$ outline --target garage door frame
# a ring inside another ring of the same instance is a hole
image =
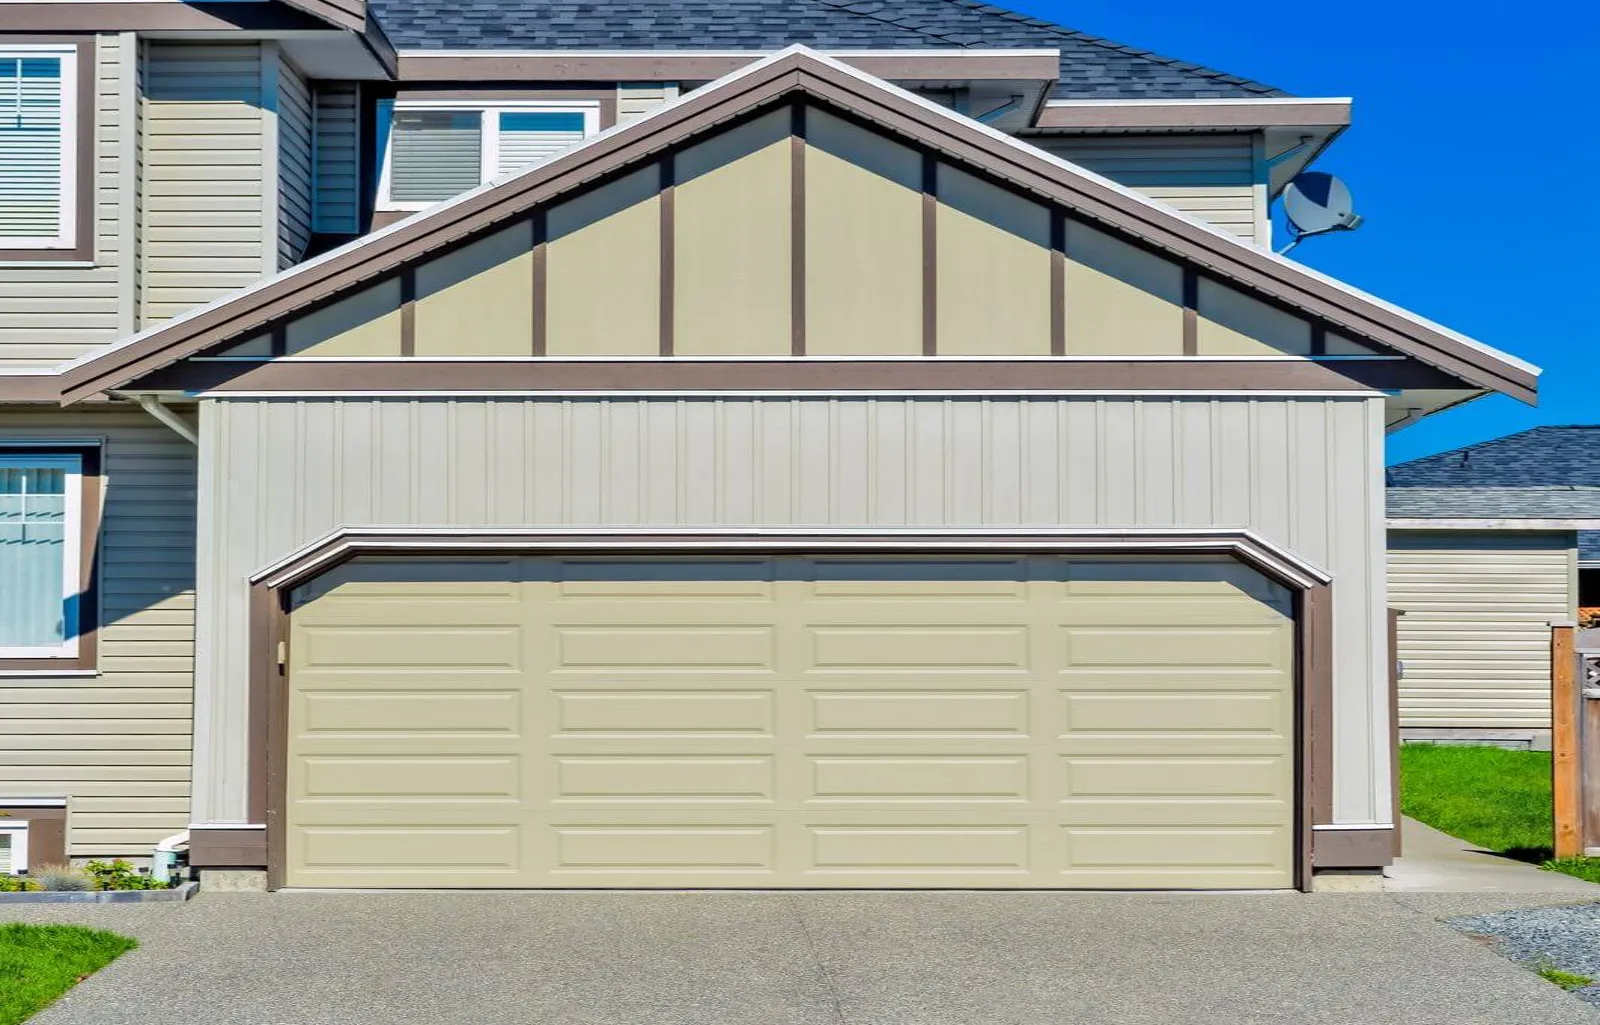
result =
[[[1295,790],[1296,886],[1307,891],[1311,885],[1315,825],[1332,822],[1332,743],[1331,577],[1319,568],[1246,530],[826,530],[562,530],[422,528],[342,528],[256,573],[250,581],[248,808],[251,821],[265,824],[265,857],[269,890],[283,887],[287,836],[288,596],[294,588],[362,555],[406,557],[493,555],[618,555],[681,556],[813,554],[940,555],[965,554],[1138,556],[1225,555],[1253,568],[1295,594]]]

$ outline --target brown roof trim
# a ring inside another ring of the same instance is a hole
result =
[[[358,33],[362,32],[367,28],[368,22],[366,3],[362,0],[282,0],[287,5],[296,8],[337,26]]]
[[[1230,130],[1276,127],[1341,128],[1350,125],[1352,101],[1346,99],[1324,100],[1290,100],[1264,99],[1233,102],[1205,101],[1159,101],[1145,102],[1080,100],[1047,102],[1032,127],[1043,129],[1209,129]]]
[[[1536,397],[1537,375],[1496,358],[1404,314],[1351,293],[1247,244],[1237,242],[1124,190],[1078,172],[1034,147],[1009,143],[978,124],[962,120],[845,71],[805,50],[786,54],[725,83],[694,92],[670,108],[568,152],[528,172],[415,217],[387,233],[366,238],[316,264],[304,265],[64,372],[63,403],[71,403],[129,381],[420,256],[513,217],[572,188],[637,161],[722,122],[801,91],[972,166],[1213,273],[1327,321],[1333,326],[1428,362],[1465,381],[1530,402]]]
[[[3,6],[5,32],[184,31],[252,30],[259,31],[327,29],[331,23],[343,29],[352,27],[310,11],[315,2],[293,3],[276,0],[237,0],[225,3],[192,4],[173,0],[152,0],[148,2],[59,2],[7,3]]]
[[[814,392],[1102,392],[1113,391],[1190,392],[1300,392],[1332,394],[1413,388],[1447,389],[1456,382],[1446,374],[1414,361],[1390,359],[1314,362],[1307,360],[1229,361],[1178,357],[1168,360],[993,360],[949,359],[841,361],[800,357],[774,361],[632,360],[583,361],[537,358],[520,361],[448,361],[405,359],[351,362],[329,359],[254,362],[190,361],[154,372],[140,381],[141,389],[212,393],[356,394],[382,392],[457,394],[461,393]]]
[[[0,374],[0,403],[42,403],[59,404],[61,400],[61,378],[53,373],[19,375],[13,374]]]
[[[572,51],[497,53],[493,51],[431,52],[399,52],[399,82],[530,81],[534,82],[595,81],[654,82],[711,81],[769,56],[769,51],[679,52],[669,51]],[[833,51],[828,56],[885,80],[1020,80],[1054,82],[1060,73],[1057,51],[1005,51],[974,48],[923,52]]]

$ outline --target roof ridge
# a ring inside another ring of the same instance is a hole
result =
[[[943,0],[949,3],[1028,24],[1032,27],[1045,28],[1088,44],[1159,63],[1181,70],[1267,93],[1281,93],[1282,89],[1251,79],[1247,79],[1203,65],[1167,56],[1095,35],[1067,26],[977,0]]]
[[[1278,87],[1115,41],[1030,15],[978,0],[932,0],[939,3],[987,16],[996,16],[1036,30],[1043,30],[1079,42],[1148,61],[1267,95],[1285,93]],[[815,3],[858,16],[870,18],[944,42],[952,42],[947,36],[962,34],[958,32],[938,32],[921,25],[907,24],[902,10],[874,0],[811,0]],[[964,43],[954,43],[965,48],[977,48]]]

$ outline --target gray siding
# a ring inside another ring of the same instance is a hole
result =
[[[313,231],[355,234],[360,230],[359,129],[359,96],[356,82],[316,82],[313,91],[314,121],[314,190]]]
[[[1390,604],[1403,611],[1398,630],[1399,656],[1406,666],[1400,690],[1401,726],[1411,728],[1548,728],[1550,724],[1550,622],[1573,619],[1576,611],[1574,534],[1501,531],[1394,531],[1390,534],[1388,564]]]
[[[1381,399],[955,398],[620,398],[581,400],[211,399],[202,404],[199,667],[196,723],[197,821],[242,821],[245,813],[246,580],[251,573],[341,525],[882,526],[1040,525],[1249,526],[1335,574],[1335,816],[1343,822],[1388,822],[1386,675],[1384,644]]]
[[[297,264],[303,257],[311,237],[313,216],[312,121],[312,102],[309,84],[299,70],[280,56],[278,74],[278,270]]]
[[[263,187],[264,119],[262,104],[263,63],[260,44],[158,43],[149,44],[146,53],[143,145],[144,195],[141,226],[141,323],[147,327],[259,279],[264,272],[263,255],[276,229],[264,220]]]
[[[1254,136],[1244,134],[1156,136],[1027,136],[1025,141],[1250,241],[1268,242],[1257,235],[1267,215],[1264,179],[1257,172]]]
[[[98,676],[0,676],[0,796],[69,796],[72,856],[145,855],[157,841],[187,827],[189,809],[194,613],[194,545],[196,449],[141,411],[124,408],[104,411],[68,410],[0,411],[0,442],[14,438],[103,439],[106,480],[101,555],[102,626]]]
[[[79,155],[93,166],[94,199],[92,209],[96,253],[93,266],[0,266],[0,365],[46,365],[68,360],[119,336],[118,256],[124,241],[119,208],[125,198],[122,168],[122,137],[130,129],[120,112],[124,77],[135,74],[136,54],[123,35],[109,33],[96,36],[92,59],[95,64],[93,107],[95,119],[94,152]]]

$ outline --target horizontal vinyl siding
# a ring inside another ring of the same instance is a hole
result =
[[[312,232],[312,123],[311,94],[305,77],[289,62],[280,58],[278,112],[278,153],[279,189],[278,261],[280,270],[292,266],[303,258]]]
[[[141,411],[0,411],[0,441],[17,438],[104,439],[106,484],[101,549],[102,624],[98,677],[0,677],[0,796],[69,796],[72,856],[145,855],[157,841],[185,828],[188,823],[194,650],[194,534],[196,449]]]
[[[245,814],[246,580],[250,574],[342,524],[652,526],[1248,526],[1335,573],[1336,813],[1340,821],[1386,821],[1386,660],[1382,651],[1381,400],[1083,399],[885,399],[306,400],[214,400],[203,403],[200,671],[197,705],[197,814],[216,821],[242,820]]]
[[[148,45],[145,77],[141,283],[143,324],[149,326],[259,279],[263,269],[263,247],[270,244],[276,228],[263,225],[263,117],[261,109],[261,47],[256,44],[178,44],[162,42]]]
[[[359,151],[358,86],[353,82],[317,82],[314,87],[314,199],[313,230],[320,232],[353,234],[359,231]]]
[[[94,201],[91,210],[96,253],[93,266],[0,266],[0,365],[46,365],[68,360],[118,337],[119,299],[117,256],[121,240],[119,212],[122,197],[120,148],[122,135],[133,127],[123,124],[119,100],[124,76],[135,73],[135,55],[118,34],[100,34],[91,52],[95,64],[93,108],[95,120],[94,152],[78,155],[93,166]]]
[[[679,86],[675,83],[620,83],[617,90],[617,122],[622,124],[635,120],[659,106],[678,98]]]
[[[1572,592],[1572,534],[1449,531],[1445,532],[1392,532],[1388,545],[1389,604],[1405,613],[1398,622],[1398,648],[1405,669],[1400,689],[1402,727],[1483,728],[1547,728],[1550,724],[1550,622],[1573,617],[1576,597]]]
[[[1026,141],[1245,239],[1256,241],[1258,207],[1265,201],[1265,190],[1257,190],[1252,136],[1245,134],[1148,136],[1030,136]]]

